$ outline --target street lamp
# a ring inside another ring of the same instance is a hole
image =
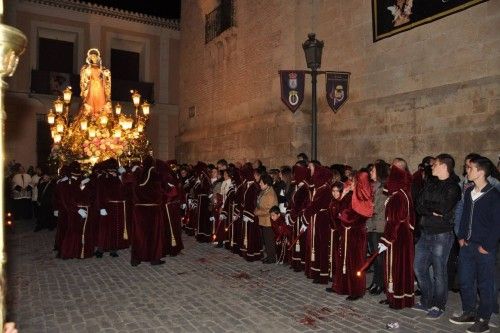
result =
[[[317,160],[317,97],[316,93],[317,75],[317,71],[321,66],[322,48],[323,50],[324,42],[320,41],[315,38],[315,33],[309,33],[308,38],[302,45],[306,57],[307,67],[311,69],[312,95],[312,127],[311,150],[311,155],[313,160]]]

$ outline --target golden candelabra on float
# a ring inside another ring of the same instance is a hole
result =
[[[70,109],[72,93],[71,87],[67,87],[63,92],[63,96],[55,99],[53,109],[49,110],[47,120],[51,128],[51,134],[54,143],[52,149],[51,158],[56,160],[58,164],[70,162],[76,160],[84,164],[94,164],[112,157],[119,159],[137,159],[149,152],[149,142],[145,135],[146,124],[150,113],[150,104],[145,100],[141,105],[141,95],[135,90],[131,91],[132,102],[135,108],[134,115],[124,115],[121,104],[117,103],[112,111],[110,97],[110,73],[100,65],[100,55],[98,50],[92,48],[88,53],[87,64],[90,69],[104,72],[105,74],[99,74],[95,80],[102,80],[102,77],[108,75],[109,79],[105,82],[106,86],[100,86],[101,82],[93,83],[91,73],[86,81],[83,77],[85,69],[82,69],[81,79],[82,101],[78,114],[70,122]],[[98,55],[98,65],[88,60],[92,51]],[[92,97],[98,101],[91,101]],[[101,92],[101,96],[95,97]],[[96,110],[96,104],[100,109]]]

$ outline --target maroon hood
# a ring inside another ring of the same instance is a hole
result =
[[[254,179],[254,171],[252,165],[249,163],[245,163],[241,169],[240,170],[240,175],[242,179],[242,181],[253,181]]]
[[[312,181],[315,187],[317,188],[323,185],[331,180],[333,175],[331,170],[330,169],[323,166],[315,166],[314,174],[312,176]]]
[[[308,179],[310,177],[309,174],[309,170],[307,167],[299,165],[294,165],[293,168],[293,178],[295,183],[298,184],[303,181]]]
[[[410,173],[392,164],[390,171],[389,176],[386,182],[385,187],[389,194],[396,192],[401,189],[408,193],[410,192],[411,186],[412,177]]]
[[[357,213],[366,217],[371,217],[373,214],[374,205],[373,202],[373,192],[372,187],[369,180],[369,176],[367,172],[358,172],[356,175],[354,192],[352,198],[352,207]]]
[[[204,162],[198,161],[196,165],[193,168],[194,174],[198,177],[200,177],[204,172],[206,175],[207,166]]]

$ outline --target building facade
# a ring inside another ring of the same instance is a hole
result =
[[[317,38],[325,42],[321,69],[351,72],[350,99],[336,115],[325,102],[325,76],[318,76],[318,159],[324,163],[350,163],[357,168],[380,157],[389,161],[398,156],[407,159],[413,169],[424,156],[447,152],[459,160],[472,151],[486,155],[496,162],[500,151],[500,45],[498,30],[500,23],[500,1],[489,1],[377,42],[373,42],[371,0],[259,1],[230,1],[234,23],[210,40],[210,24],[207,20],[215,9],[228,3],[224,0],[184,0],[181,15],[179,134],[176,144],[176,156],[180,161],[193,162],[198,160],[215,161],[220,158],[231,160],[261,159],[270,166],[293,163],[298,152],[310,153],[311,117],[311,90],[310,77],[306,75],[306,98],[299,110],[292,114],[280,100],[280,84],[278,69],[307,69],[302,45],[309,32],[315,32]]]
[[[133,111],[133,106],[124,90],[137,89],[153,104],[148,127],[148,133],[155,156],[162,159],[173,159],[178,125],[179,71],[179,22],[70,0],[14,0],[6,2],[4,22],[19,29],[28,37],[28,48],[22,56],[15,76],[8,80],[9,86],[6,91],[5,108],[7,114],[6,131],[6,161],[15,160],[26,165],[33,165],[44,162],[46,151],[39,147],[49,134],[45,125],[45,117],[59,89],[72,82],[74,93],[72,106],[75,111],[81,100],[74,90],[79,90],[77,77],[86,57],[88,48],[96,48],[100,50],[104,66],[111,68],[112,75],[113,101],[120,101],[124,109]]]

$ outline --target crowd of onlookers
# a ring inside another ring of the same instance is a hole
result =
[[[302,271],[315,283],[332,285],[325,290],[347,296],[348,300],[355,301],[368,293],[372,295],[386,294],[387,298],[380,303],[395,309],[409,307],[425,313],[427,319],[440,319],[445,310],[449,290],[462,293],[463,314],[449,318],[454,324],[471,324],[466,332],[488,332],[491,313],[498,313],[498,270],[497,249],[500,238],[500,186],[499,165],[484,157],[473,153],[465,156],[462,170],[456,173],[455,159],[448,154],[425,157],[415,172],[411,173],[405,160],[397,157],[390,164],[380,159],[356,170],[350,166],[341,164],[326,166],[299,153],[295,165],[268,169],[260,161],[228,163],[224,158],[213,164],[198,163],[191,165],[145,157],[142,163],[122,166],[114,159],[101,162],[88,171],[82,170],[77,162],[64,166],[57,175],[51,175],[43,168],[31,168],[26,172],[20,164],[14,164],[8,179],[9,206],[16,219],[37,218],[36,230],[57,228],[55,248],[62,259],[101,257],[104,251],[116,257],[119,249],[131,247],[133,267],[144,261],[162,265],[165,254],[175,255],[183,249],[180,231],[221,248],[225,248],[249,261],[261,260],[265,264],[281,263],[298,272]],[[373,273],[372,282],[367,289],[364,270],[367,266]]]

